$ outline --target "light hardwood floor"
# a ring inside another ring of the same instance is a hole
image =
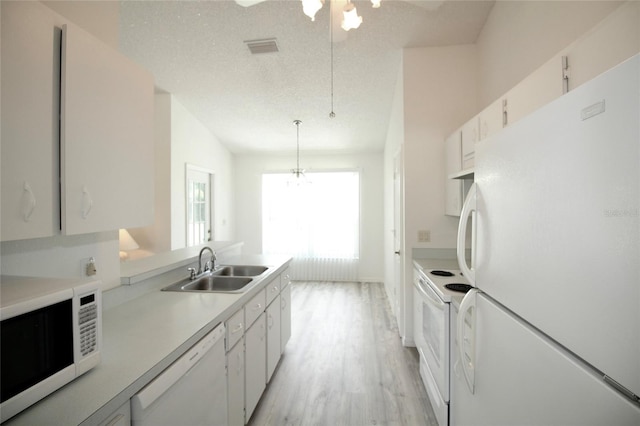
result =
[[[418,354],[415,348],[406,348],[401,345],[396,322],[381,283],[344,283],[294,282],[292,286],[292,334],[279,365],[248,424],[252,426],[273,425],[438,425],[419,376]]]

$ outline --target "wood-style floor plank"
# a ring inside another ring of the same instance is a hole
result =
[[[345,283],[295,282],[292,286],[292,335],[276,371],[250,421],[249,426],[276,425],[343,425],[348,426],[371,425],[438,425],[419,376],[418,354],[415,348],[405,348],[401,344],[396,323],[381,283]]]

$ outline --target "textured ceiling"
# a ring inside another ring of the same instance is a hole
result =
[[[343,152],[381,151],[384,146],[393,96],[401,62],[401,49],[407,47],[455,45],[475,42],[493,5],[493,1],[436,1],[382,0],[381,8],[373,9],[369,1],[353,1],[363,19],[361,27],[346,33],[340,29],[334,29],[334,43],[331,43],[329,0],[318,13],[314,22],[304,15],[299,0],[268,0],[250,7],[241,7],[233,1],[125,1],[120,4],[120,43],[122,51],[154,73],[158,88],[170,93],[207,127],[232,153],[295,151],[296,130],[292,120],[300,118],[300,151]],[[280,52],[257,55],[251,54],[243,41],[276,37]],[[332,109],[331,90],[331,59],[333,53],[333,118],[328,117]]]

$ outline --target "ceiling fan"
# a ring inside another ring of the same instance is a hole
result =
[[[328,1],[330,6],[332,27],[332,40],[335,42],[343,41],[346,37],[346,31],[357,28],[362,22],[362,17],[358,16],[355,5],[349,0],[301,0],[304,14],[308,16],[312,21],[315,20],[315,14],[322,8],[324,3]],[[401,0],[406,2],[428,10],[437,10],[445,1],[428,0]],[[239,5],[245,7],[249,7],[263,2],[267,0],[234,0]],[[373,8],[379,8],[381,5],[381,0],[370,0]],[[341,27],[345,32],[338,31]]]
[[[361,17],[357,15],[357,10],[350,0],[302,0],[302,5],[303,13],[308,16],[312,21],[315,20],[315,14],[322,8],[324,3],[328,2],[330,6],[331,19],[332,25],[332,40],[334,43],[346,40],[346,31],[357,28],[362,21]],[[239,5],[245,7],[250,7],[268,0],[234,0]],[[380,7],[380,0],[371,0],[373,7]],[[341,28],[345,31],[340,31]]]

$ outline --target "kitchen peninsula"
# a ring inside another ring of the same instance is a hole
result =
[[[255,255],[249,256],[243,255],[221,256],[225,265],[264,265],[270,268],[254,279],[243,293],[168,292],[160,290],[168,285],[188,276],[187,267],[197,262],[197,257],[182,258],[140,274],[127,275],[128,280],[136,281],[136,277],[143,277],[139,281],[110,290],[104,293],[102,362],[92,370],[9,420],[6,424],[13,425],[39,424],[58,425],[83,424],[106,424],[116,417],[112,415],[122,408],[128,416],[129,399],[139,391],[201,339],[218,325],[226,321],[239,311],[251,300],[273,283],[278,283],[278,289],[284,289],[289,282],[287,270],[290,261],[288,257]],[[136,269],[135,260],[122,269],[131,271]],[[215,245],[223,254],[225,248]],[[152,260],[145,260],[142,264],[149,264]]]

